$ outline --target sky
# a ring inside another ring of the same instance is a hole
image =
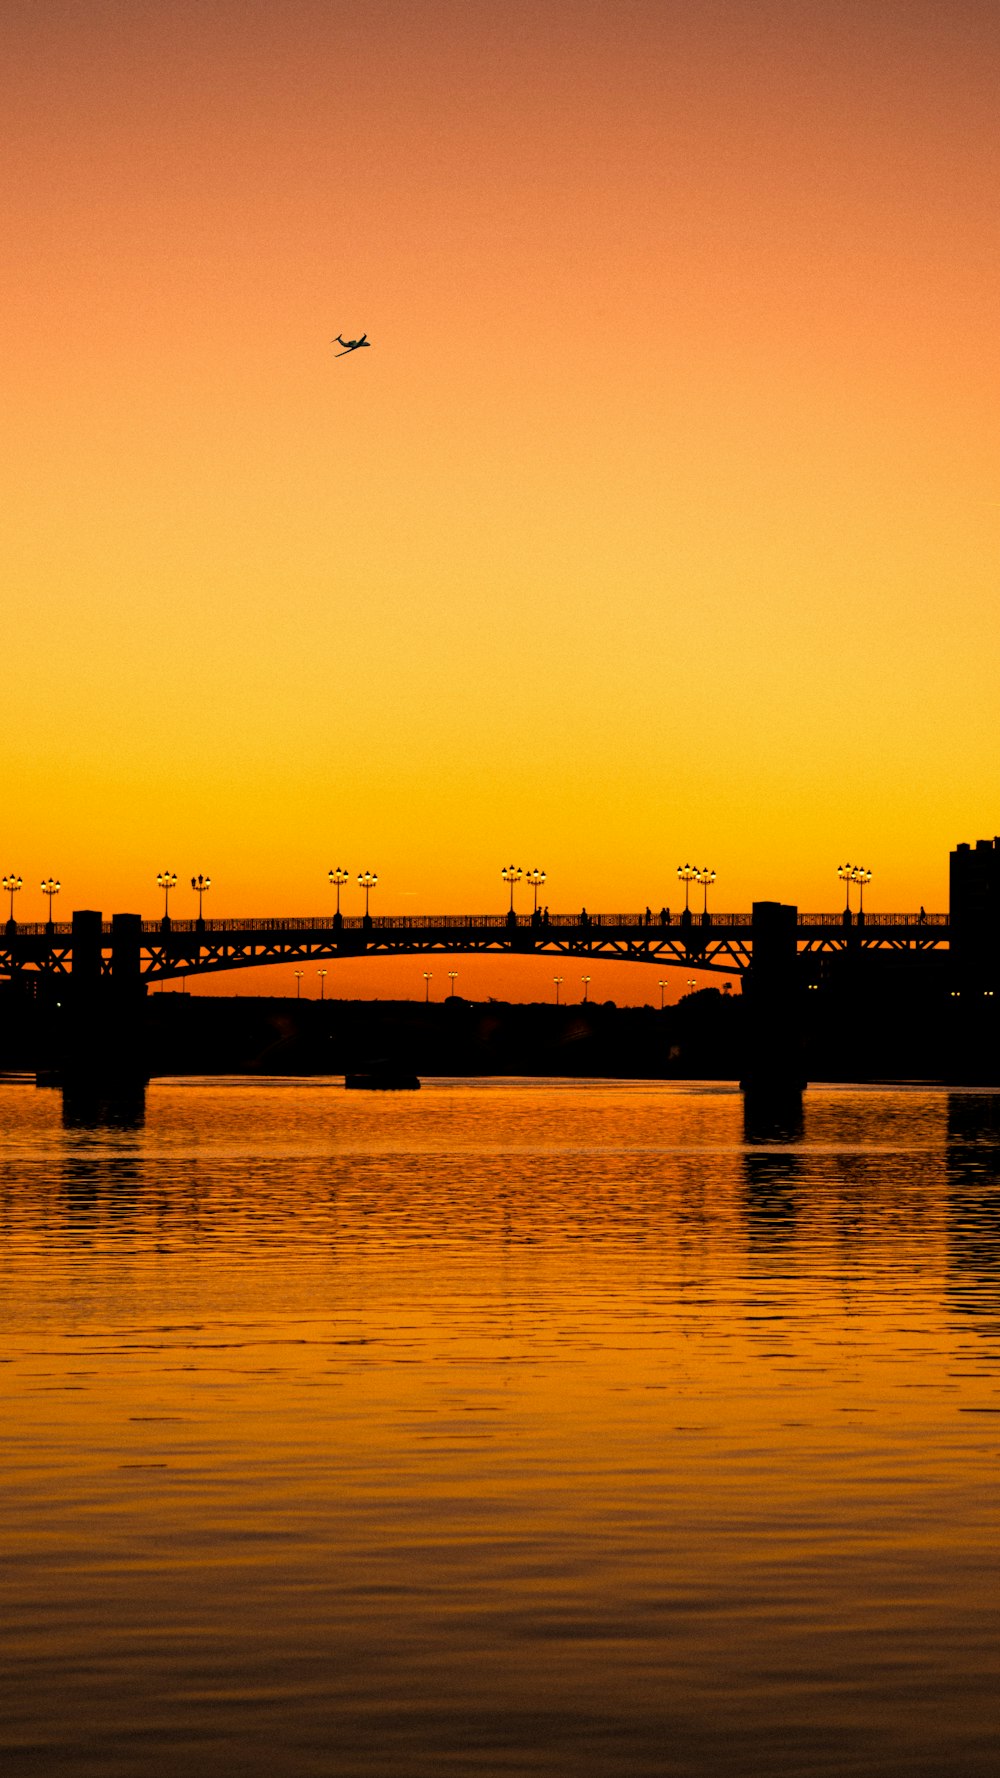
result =
[[[158,870],[213,876],[209,915],[325,913],[330,866],[379,871],[378,913],[504,911],[503,864],[543,867],[551,911],[677,906],[679,863],[715,868],[717,910],[777,897],[811,911],[841,907],[840,862],[871,868],[871,909],[946,908],[948,850],[1000,828],[997,637],[1000,186],[1000,9],[970,0],[510,0],[371,0],[364,8],[331,0],[7,0],[0,29],[5,395],[0,551],[4,603],[2,869],[24,874],[18,916],[42,918],[41,876],[62,879],[60,906],[159,913]],[[553,963],[458,961],[460,991],[551,995]],[[422,960],[336,966],[329,993],[423,994]],[[594,965],[592,996],[656,1001],[656,969]],[[366,331],[373,350],[336,360],[332,337]],[[251,977],[214,977],[214,991],[250,991]],[[292,985],[275,969],[252,977],[263,992]]]

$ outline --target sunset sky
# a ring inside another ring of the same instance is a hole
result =
[[[24,874],[18,917],[44,918],[39,877],[62,877],[60,906],[158,913],[157,869],[212,874],[210,914],[323,913],[331,864],[379,871],[378,913],[504,911],[503,863],[544,866],[552,911],[677,905],[677,864],[714,866],[719,910],[774,896],[814,911],[842,905],[835,867],[846,858],[872,868],[871,908],[946,907],[948,849],[1000,829],[996,595],[1000,421],[1000,10],[992,0],[368,0],[6,0],[2,33],[5,397],[2,869]],[[331,971],[330,993],[423,993],[417,959]],[[546,963],[462,965],[467,992],[550,992]],[[595,968],[592,994],[656,1000],[656,971]],[[337,361],[331,337],[367,330],[374,349]],[[265,993],[285,989],[277,970],[256,978]]]

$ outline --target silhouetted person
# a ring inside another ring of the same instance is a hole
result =
[[[918,920],[921,925],[926,924],[926,912],[924,906],[920,905]]]
[[[671,917],[669,908],[663,907],[661,910],[661,925],[665,926],[669,926]]]
[[[650,907],[647,905],[645,912],[645,923],[647,927],[651,924],[652,916]]]
[[[589,917],[586,909],[584,906],[581,913],[581,924],[586,927],[589,923]]]

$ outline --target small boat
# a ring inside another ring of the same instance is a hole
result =
[[[420,1090],[421,1083],[417,1075],[407,1070],[384,1064],[374,1064],[366,1070],[345,1074],[345,1088],[351,1090],[387,1091]]]

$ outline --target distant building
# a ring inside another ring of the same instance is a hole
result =
[[[997,975],[1000,958],[1000,837],[957,845],[950,855],[950,898],[951,952],[956,971],[965,977],[974,974],[992,985]]]

